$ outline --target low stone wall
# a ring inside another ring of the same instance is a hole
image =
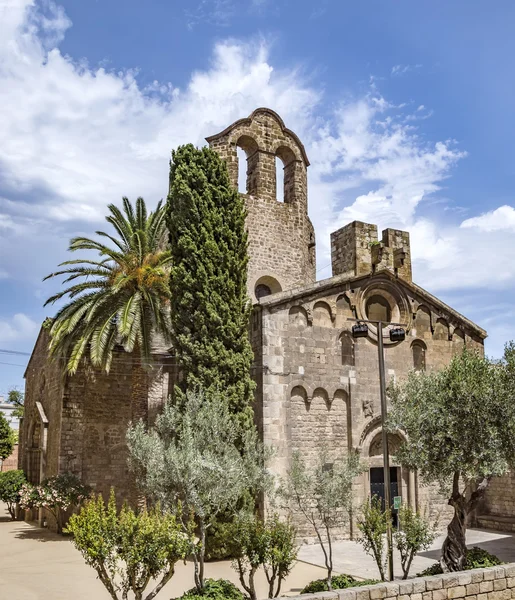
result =
[[[515,563],[501,566],[413,579],[404,581],[397,581],[355,588],[295,596],[295,600],[381,600],[385,599],[400,600],[452,600],[456,599],[477,600],[515,600]]]

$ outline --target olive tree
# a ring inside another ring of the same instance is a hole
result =
[[[332,588],[333,554],[332,542],[335,530],[343,527],[348,523],[352,506],[352,495],[353,481],[363,470],[357,454],[352,453],[347,457],[342,457],[330,462],[327,450],[323,450],[319,455],[314,466],[308,466],[299,452],[293,452],[291,468],[285,481],[280,490],[281,496],[287,500],[289,508],[294,512],[302,516],[313,528],[323,552],[325,564],[327,571],[327,584],[330,592]]]
[[[449,365],[441,371],[425,373],[411,372],[405,381],[390,387],[392,405],[389,426],[392,431],[402,428],[407,437],[397,455],[402,464],[417,469],[423,481],[428,484],[438,483],[454,510],[454,515],[447,529],[447,535],[442,548],[441,564],[444,571],[458,571],[464,569],[466,557],[466,530],[469,518],[484,495],[492,477],[502,475],[515,465],[515,348],[512,343],[506,347],[504,359],[495,365],[476,352],[467,351],[455,356]]]
[[[279,596],[283,580],[288,576],[296,560],[298,550],[295,540],[297,532],[289,520],[282,520],[277,513],[264,520],[257,515],[246,511],[241,511],[227,528],[227,538],[233,559],[232,566],[238,573],[241,585],[248,595],[249,600],[258,600],[255,585],[255,575],[259,568],[263,568],[269,586],[268,593],[268,598],[275,598]]]
[[[403,505],[398,511],[399,529],[393,534],[395,546],[399,552],[401,560],[401,565],[403,572],[403,578],[407,580],[413,559],[420,551],[427,550],[437,537],[438,520],[432,523],[427,519],[418,511],[407,505]]]
[[[180,515],[185,532],[189,532],[191,516],[195,518],[198,527],[199,539],[193,550],[195,586],[200,594],[204,589],[204,564],[207,532],[219,514],[236,514],[241,497],[250,490],[261,489],[267,480],[264,465],[265,455],[254,428],[248,428],[230,413],[228,403],[215,396],[189,391],[178,406],[170,400],[156,420],[155,427],[147,431],[141,422],[128,430],[127,437],[131,464],[142,489],[151,500],[160,503],[163,508],[173,510],[180,503],[183,509]]]
[[[365,552],[373,558],[379,570],[381,581],[385,581],[386,566],[388,562],[388,558],[385,547],[386,536],[389,528],[392,526],[391,509],[383,510],[381,501],[378,496],[374,496],[366,500],[361,507],[361,514],[358,518],[357,523],[360,532],[360,536],[357,541],[363,546]]]

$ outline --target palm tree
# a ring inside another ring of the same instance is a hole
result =
[[[147,418],[148,384],[147,371],[152,362],[151,347],[152,334],[158,332],[169,342],[169,335],[169,272],[171,256],[167,246],[167,234],[164,209],[159,201],[155,211],[148,214],[143,198],[137,198],[135,210],[129,200],[123,197],[123,212],[113,204],[108,206],[110,213],[105,220],[115,228],[116,236],[97,230],[97,235],[108,239],[115,247],[84,237],[72,238],[69,251],[91,250],[99,252],[100,260],[77,259],[65,261],[58,267],[69,267],[50,274],[43,280],[62,275],[67,276],[63,284],[74,281],[71,286],[49,298],[44,306],[68,296],[69,302],[58,311],[51,325],[49,349],[51,356],[65,358],[67,374],[75,374],[81,362],[89,359],[92,365],[109,373],[115,348],[120,345],[133,357],[132,384],[132,419]]]

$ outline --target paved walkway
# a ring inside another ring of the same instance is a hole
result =
[[[85,564],[81,555],[73,546],[69,539],[21,521],[11,522],[4,507],[0,502],[0,600],[109,600],[109,595],[101,583],[96,577],[96,572]],[[314,565],[298,562],[283,586],[284,592],[290,595],[298,594],[305,585],[313,580],[324,576],[324,569]],[[193,567],[191,563],[185,565],[181,563],[176,566],[176,573],[173,578],[157,596],[157,600],[167,600],[178,597],[185,591],[193,586]],[[207,577],[228,579],[237,584],[239,579],[228,560],[206,564]],[[268,590],[264,573],[259,573],[257,580],[257,590],[260,598],[266,598]]]
[[[79,552],[74,548],[69,539],[20,521],[11,522],[4,507],[0,502],[0,598],[12,600],[108,600],[109,596],[97,578],[95,571],[85,564]],[[301,547],[298,562],[282,588],[286,595],[296,595],[310,581],[324,576],[323,557],[318,545]],[[334,544],[335,572],[350,574],[360,578],[378,578],[377,570],[373,562],[356,542],[347,541]],[[497,555],[506,562],[515,562],[515,535],[471,529],[468,536],[469,545],[478,545]],[[193,573],[192,564],[177,564],[175,576],[158,596],[158,600],[168,600],[179,596],[193,585]],[[238,584],[238,577],[227,560],[206,565],[207,577],[228,579]],[[432,564],[438,557],[442,539],[438,539],[431,550],[415,559],[412,572],[414,574]],[[257,580],[258,595],[265,599],[268,593],[264,573],[259,573]],[[401,571],[398,565],[395,574],[400,575]]]
[[[379,577],[378,570],[373,559],[364,552],[362,546],[352,541],[342,541],[334,544],[333,549],[335,570],[340,573],[345,573],[358,578],[369,579],[375,579]],[[469,547],[478,546],[497,556],[505,562],[515,562],[515,534],[493,531],[470,529],[467,533],[467,543]],[[415,557],[409,573],[413,576],[430,566],[439,559],[444,537],[443,535],[436,540],[429,550]],[[324,564],[323,554],[319,545],[310,545],[301,547],[299,554],[301,560],[320,566]],[[396,577],[402,577],[399,554],[395,551],[394,560],[394,572]]]

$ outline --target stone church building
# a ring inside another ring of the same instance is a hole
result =
[[[315,233],[308,215],[307,172],[309,161],[301,141],[272,109],[260,108],[206,141],[226,160],[233,185],[238,186],[239,170],[238,147],[246,153],[246,197],[250,257],[247,289],[254,305],[250,332],[255,358],[254,370],[257,386],[254,411],[263,441],[276,449],[271,467],[279,476],[287,474],[293,450],[298,450],[310,461],[314,461],[322,448],[327,447],[331,459],[357,448],[368,469],[355,483],[356,504],[372,493],[380,492],[383,484],[377,338],[377,331],[372,325],[366,338],[352,339],[350,317],[406,324],[405,341],[390,342],[388,326],[384,331],[387,378],[403,379],[410,370],[440,369],[465,346],[482,350],[487,332],[413,282],[409,233],[386,228],[379,237],[376,225],[354,221],[331,234],[332,277],[316,282]],[[20,465],[32,481],[71,470],[98,491],[105,493],[114,485],[120,498],[131,493],[124,435],[130,418],[131,357],[120,351],[108,376],[88,367],[64,379],[58,365],[47,360],[48,333],[43,327],[26,371],[26,406],[20,445]],[[445,520],[447,505],[434,489],[422,486],[414,472],[397,463],[394,452],[401,442],[402,433],[390,436],[392,491],[407,502]],[[155,364],[149,384],[149,421],[154,418],[168,396],[176,376],[173,351],[155,340]],[[283,192],[277,194],[276,157],[284,164]]]

